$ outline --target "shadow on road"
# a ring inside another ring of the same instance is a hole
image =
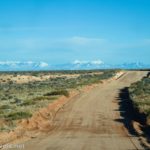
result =
[[[128,87],[124,87],[126,88],[121,89],[119,93],[118,101],[119,105],[119,110],[117,111],[119,111],[122,118],[123,119],[117,119],[114,121],[122,122],[128,131],[132,136],[137,136],[139,135],[136,131],[133,126],[133,121],[136,121],[140,123],[141,125],[145,126],[146,124],[146,118],[145,114],[141,114],[136,110],[135,109],[133,106],[133,104],[129,96]],[[143,130],[144,135],[150,134],[146,131],[145,130],[146,128],[141,129]],[[147,147],[144,148],[147,149]]]
[[[125,88],[120,90],[119,97],[118,96],[119,106],[119,111],[122,117],[122,119],[119,119],[115,120],[123,123],[124,123],[125,127],[126,127],[130,134],[134,135],[138,135],[137,134],[132,125],[132,121],[136,119],[137,118],[133,108],[132,102],[129,97],[128,89],[127,87]]]

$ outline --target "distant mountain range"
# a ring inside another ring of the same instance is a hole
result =
[[[6,61],[4,62],[0,61],[0,71],[28,71],[35,70],[82,70],[87,69],[85,70],[92,69],[149,69],[150,67],[150,65],[144,64],[139,62],[133,63],[125,63],[117,65],[110,64],[106,64],[100,60],[92,61],[81,61],[77,60],[71,63],[62,64],[52,65],[45,62],[35,62],[29,61],[25,62],[13,61]]]
[[[88,69],[86,70],[91,69],[150,69],[150,65],[145,64],[141,63],[126,63],[115,65],[111,64],[107,64],[103,63],[99,64],[87,62],[88,63],[75,63],[77,64],[71,63],[65,64],[53,66],[52,70],[53,69],[55,69],[62,70],[60,69],[69,70],[77,70]]]
[[[49,68],[49,64],[45,62],[35,62],[29,61],[25,62],[15,61],[0,61],[0,71],[22,71],[26,70],[24,71],[28,70],[26,71],[31,70],[40,70],[47,69]]]

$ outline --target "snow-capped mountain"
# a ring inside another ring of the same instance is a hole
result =
[[[150,65],[144,64],[140,62],[131,63],[115,64],[117,65],[112,64],[108,64],[103,62],[104,61],[99,60],[91,61],[81,61],[77,60],[72,63],[65,64],[61,65],[57,65],[56,69],[57,68],[62,69],[73,70],[80,69],[149,69],[150,67]]]
[[[63,64],[59,64],[53,65],[46,62],[38,62],[28,61],[24,62],[16,61],[0,61],[0,71],[24,71],[47,70],[82,70],[87,69],[85,70],[96,69],[149,69],[150,67],[150,65],[147,65],[139,62],[133,63],[125,63],[117,65],[109,64],[107,64],[100,60],[89,61],[85,61],[75,60],[74,62],[70,63]]]
[[[41,70],[48,69],[49,64],[45,62],[38,62],[28,61],[24,62],[16,61],[0,61],[0,71],[13,71],[20,70],[18,71],[25,70]]]
[[[134,62],[136,63],[124,63],[120,65],[116,65],[119,67],[117,68],[128,69],[139,69],[150,68],[150,65],[139,62]]]

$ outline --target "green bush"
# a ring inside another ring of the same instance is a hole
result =
[[[129,88],[129,95],[131,99],[133,102],[133,104],[135,108],[136,109],[140,112],[143,113],[149,117],[150,117],[150,78],[146,77],[145,76],[142,80],[132,84],[131,85]]]
[[[32,100],[26,100],[24,101],[19,105],[22,106],[34,105],[36,102]]]
[[[13,112],[5,116],[7,120],[16,120],[26,118],[28,118],[32,116],[32,114],[28,112]]]
[[[35,97],[35,98],[31,100],[34,101],[38,101],[49,100],[53,100],[57,98],[53,96],[48,96],[44,95],[46,96]]]
[[[56,90],[58,91],[54,91],[44,94],[44,96],[50,96],[59,95],[63,95],[67,97],[69,96],[69,92],[66,90]]]
[[[10,109],[12,107],[9,105],[2,105],[1,104],[0,109]]]

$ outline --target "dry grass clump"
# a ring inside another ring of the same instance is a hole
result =
[[[132,84],[129,88],[129,93],[130,97],[133,102],[134,108],[140,113],[144,113],[146,115],[147,119],[150,119],[150,78],[148,77],[144,77],[142,80]]]

